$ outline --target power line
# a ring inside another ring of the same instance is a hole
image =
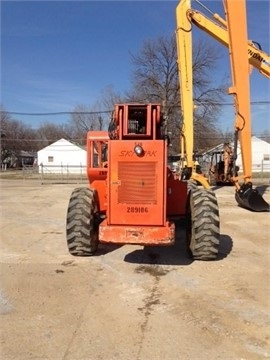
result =
[[[49,112],[43,113],[21,112],[3,111],[0,112],[8,114],[12,115],[31,116],[42,116],[61,115],[77,115],[86,114],[91,115],[100,114],[111,113],[111,111],[107,111],[109,110],[105,111],[89,111],[75,112],[71,111],[61,112]]]
[[[48,116],[69,115],[90,115],[105,114],[109,114],[113,112],[113,110],[101,110],[99,111],[74,111],[52,112],[37,113],[33,112],[21,112],[5,111],[1,111],[1,113],[4,113],[12,115],[29,116]],[[227,106],[231,106],[235,105],[233,103],[225,102],[214,102],[204,101],[200,102],[196,101],[199,105],[210,105]],[[253,101],[249,103],[252,105],[263,105],[270,104],[270,100],[263,100],[261,101]],[[176,108],[180,108],[180,106],[173,106]]]
[[[34,139],[22,138],[18,139],[14,138],[5,138],[1,140],[4,141],[17,141],[24,142],[22,141],[33,142],[46,142],[57,141],[54,139]],[[203,136],[198,136],[197,139],[200,140],[204,139],[205,140],[211,140],[209,139],[217,140],[224,139],[224,135],[218,135],[216,136],[207,137]],[[268,134],[260,133],[262,134],[256,133],[255,133],[251,135],[262,139],[266,138],[270,138]],[[74,138],[67,140],[73,142],[86,141],[86,137],[84,138]],[[59,144],[58,146],[60,147],[63,146],[67,146]]]

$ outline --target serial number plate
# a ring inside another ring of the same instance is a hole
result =
[[[131,206],[133,207],[127,207],[127,213],[148,213],[149,210],[148,207],[141,207],[133,206],[135,207]]]

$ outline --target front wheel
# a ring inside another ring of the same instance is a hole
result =
[[[73,256],[90,256],[94,254],[98,247],[98,225],[95,217],[98,211],[96,196],[96,191],[89,188],[75,188],[71,195],[67,212],[66,227],[66,234],[68,250]]]
[[[194,189],[189,192],[187,211],[187,243],[191,255],[194,260],[215,260],[218,254],[219,240],[220,233],[219,226],[219,211],[217,201],[215,194],[212,190],[204,189]]]

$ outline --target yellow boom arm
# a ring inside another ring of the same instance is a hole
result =
[[[251,166],[252,162],[251,153],[251,127],[250,104],[250,86],[249,81],[250,65],[254,66],[264,75],[269,77],[270,71],[270,57],[248,40],[247,33],[246,5],[244,0],[224,0],[224,8],[226,17],[226,21],[216,14],[214,16],[218,23],[215,22],[198,12],[191,9],[191,0],[181,0],[176,9],[176,20],[177,26],[176,33],[178,66],[181,98],[181,108],[183,119],[183,123],[181,141],[181,154],[185,153],[188,168],[190,169],[191,177],[199,181],[205,186],[201,176],[192,171],[193,167],[193,134],[194,130],[193,121],[193,87],[192,64],[192,24],[196,25],[224,45],[228,47],[231,65],[232,85],[228,92],[234,96],[235,112],[236,116],[235,123],[235,128],[237,136],[240,141],[243,170],[243,177],[244,183],[240,186],[238,182],[240,177],[233,179],[236,187],[236,200],[242,206],[257,211],[269,211],[269,205],[265,202],[257,191],[252,189],[251,174]]]
[[[185,148],[187,166],[192,168],[193,142],[193,107],[192,62],[192,23],[225,46],[229,48],[229,33],[227,27],[227,21],[217,14],[213,14],[214,21],[198,11],[191,8],[191,0],[181,0],[176,9],[176,37],[178,56],[178,64],[181,98],[181,103],[186,105],[182,110],[182,114],[184,121],[182,132],[181,147],[182,157]],[[270,76],[270,56],[260,49],[251,41],[245,41],[247,58],[251,66],[256,68],[260,73],[269,78]],[[236,15],[238,27],[241,19],[240,15]],[[231,1],[225,1],[228,3]]]
[[[212,37],[225,46],[229,48],[229,34],[227,28],[227,23],[221,16],[217,14],[213,14],[213,18],[218,21],[216,22],[212,20],[200,12],[196,10],[190,8],[190,0],[184,0],[179,5],[179,9],[181,13],[185,13],[188,20],[202,30],[207,33]],[[270,76],[270,55],[266,53],[255,45],[255,43],[250,40],[247,40],[247,56],[249,63],[265,76],[269,78]],[[241,16],[238,16],[237,23],[239,22]]]

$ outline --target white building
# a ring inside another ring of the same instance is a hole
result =
[[[252,136],[251,140],[252,158],[252,172],[270,172],[270,143],[256,137],[257,136]],[[211,153],[215,151],[223,151],[224,144],[221,144],[209,150],[203,154],[203,162],[210,162]],[[240,172],[243,170],[242,166],[242,162],[240,146],[238,141],[237,157],[236,164],[239,168]],[[234,146],[233,141],[231,144],[232,148]]]
[[[258,171],[270,172],[270,143],[267,142],[254,136],[252,136],[252,171]]]
[[[86,150],[64,139],[61,139],[38,151],[37,159],[38,159],[39,172],[42,173],[64,173],[62,174],[72,173],[76,174],[81,173],[86,174],[86,165],[87,157]]]

